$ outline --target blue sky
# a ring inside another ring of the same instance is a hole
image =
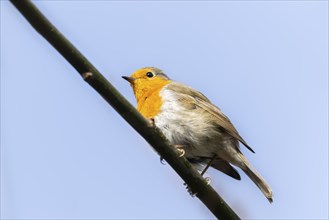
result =
[[[236,181],[212,169],[206,175],[211,177],[213,186],[243,219],[328,219],[328,1],[322,1],[163,1],[159,2],[145,1],[36,1],[36,5],[130,102],[136,104],[130,86],[121,77],[143,66],[155,66],[164,70],[171,78],[189,85],[202,92],[228,115],[242,136],[257,153],[253,154],[242,148],[245,154],[274,189],[274,203],[270,205],[253,183],[241,171],[242,181]],[[214,218],[197,198],[192,198],[186,191],[182,181],[169,165],[162,165],[157,154],[148,145],[99,95],[88,86],[68,63],[42,38],[31,27],[8,1],[1,2],[1,219],[111,219],[116,218],[207,219]]]

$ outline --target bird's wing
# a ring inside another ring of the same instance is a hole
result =
[[[252,152],[255,153],[254,151],[239,134],[227,116],[225,116],[219,108],[214,105],[201,93],[189,87],[179,83],[175,82],[176,83],[171,83],[167,88],[172,90],[174,91],[181,96],[188,105],[194,105],[202,109],[207,112],[213,117],[216,119],[214,120],[213,120],[216,124],[218,126],[224,130],[235,139],[242,143],[244,145]]]
[[[241,178],[237,170],[233,167],[226,161],[222,159],[218,158],[216,158],[211,165],[211,167],[212,167],[228,175],[237,180],[241,180]]]

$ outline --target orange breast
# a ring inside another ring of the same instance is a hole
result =
[[[162,103],[163,101],[160,94],[161,91],[165,86],[171,82],[170,80],[160,77],[155,77],[150,79],[146,78],[138,78],[132,84],[134,92],[137,102],[137,109],[144,117],[149,118],[154,118],[161,110]]]
[[[149,118],[153,118],[160,112],[162,104],[162,99],[160,95],[160,90],[161,92],[162,87],[149,92],[143,97],[139,100],[137,105],[137,109],[144,117]]]

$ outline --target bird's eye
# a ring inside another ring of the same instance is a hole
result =
[[[147,72],[146,75],[147,77],[151,78],[155,75],[151,72]]]

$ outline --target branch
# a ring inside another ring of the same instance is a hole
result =
[[[174,148],[157,128],[150,126],[149,122],[126,100],[84,56],[80,53],[78,49],[61,34],[36,7],[30,0],[9,0],[36,30],[74,67],[87,83],[97,91],[123,118],[157,151],[188,185],[196,195],[218,219],[241,219],[236,214],[204,179],[191,165],[184,157],[179,157],[178,151]]]

